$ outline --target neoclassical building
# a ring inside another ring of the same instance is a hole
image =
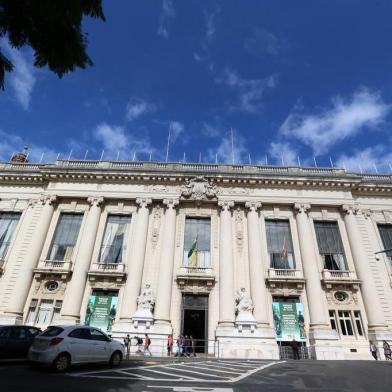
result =
[[[178,163],[60,160],[53,164],[8,163],[0,164],[0,324],[24,323],[44,327],[51,324],[87,324],[99,326],[115,337],[150,334],[156,354],[164,352],[166,335],[192,335],[198,350],[230,357],[279,358],[279,348],[289,345],[295,339],[311,350],[312,355],[320,359],[369,359],[368,341],[392,340],[392,275],[390,253],[374,253],[392,247],[392,176],[386,175],[349,173],[336,168],[293,167]]]

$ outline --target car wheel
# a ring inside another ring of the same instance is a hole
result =
[[[118,351],[117,351],[112,354],[109,362],[110,366],[115,367],[119,366],[121,364],[122,358],[122,354]]]
[[[70,358],[68,354],[64,353],[60,354],[55,358],[55,359],[52,364],[52,369],[56,372],[63,372],[67,370],[70,365]]]

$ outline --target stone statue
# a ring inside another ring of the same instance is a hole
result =
[[[250,296],[246,291],[247,290],[243,287],[236,291],[235,299],[236,303],[236,307],[238,314],[243,313],[251,313],[252,315],[254,307],[253,302]]]
[[[155,304],[155,299],[153,295],[152,290],[150,287],[150,284],[146,284],[144,288],[145,289],[142,289],[141,293],[137,298],[138,311],[139,310],[147,310],[151,312],[152,312]]]

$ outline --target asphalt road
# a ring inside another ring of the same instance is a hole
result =
[[[91,365],[72,368],[68,373],[59,375],[44,369],[32,369],[28,363],[0,363],[0,392],[7,392],[42,392],[75,392],[79,391],[90,392],[116,392],[139,391],[148,392],[159,391],[188,392],[199,391],[232,392],[236,391],[289,392],[293,391],[332,392],[352,391],[357,392],[371,391],[376,392],[392,391],[392,362],[377,361],[291,361],[287,362],[232,360],[202,360],[178,362],[163,362],[151,360],[152,361],[132,361],[123,363],[120,368],[112,369],[105,365]]]

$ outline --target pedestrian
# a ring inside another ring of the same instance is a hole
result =
[[[126,351],[126,359],[129,359],[130,355],[130,351],[131,341],[130,336],[128,333],[127,336],[123,339],[125,340],[123,340]]]
[[[377,347],[371,340],[369,343],[369,348],[371,353],[375,360],[378,360],[377,353]]]
[[[168,335],[167,342],[167,355],[170,356],[172,355],[173,347],[173,337],[170,333],[170,335]]]
[[[294,339],[293,338],[292,345],[293,355],[295,360],[299,360],[300,359],[299,350],[299,346],[298,342]]]
[[[176,345],[177,345],[176,349],[176,353],[175,356],[177,357],[181,355],[181,339],[179,335],[176,341]]]
[[[138,354],[141,354],[142,352],[143,339],[140,337],[136,336],[134,337],[136,340],[137,349],[136,353]]]
[[[185,352],[185,337],[182,335],[181,334],[180,341],[180,355],[183,356],[184,356]]]
[[[196,357],[195,346],[195,342],[192,335],[190,335],[191,347],[192,351],[192,355],[195,357]]]
[[[189,357],[190,355],[191,345],[191,341],[189,337],[187,336],[189,335],[185,335],[184,344],[184,355]]]
[[[144,347],[144,355],[145,355],[147,351],[151,357],[152,356],[151,352],[149,348],[151,344],[151,340],[148,335],[149,334],[145,334]]]
[[[386,340],[383,341],[383,345],[385,360],[392,360],[391,355],[391,348],[389,344]]]

